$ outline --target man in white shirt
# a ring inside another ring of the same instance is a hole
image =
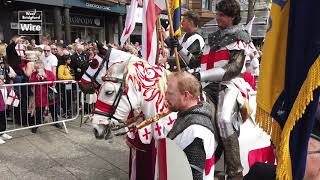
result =
[[[43,60],[44,66],[46,70],[52,71],[55,76],[56,79],[56,73],[57,69],[58,61],[57,57],[51,53],[51,49],[50,46],[45,46],[44,48],[44,52],[45,58]]]

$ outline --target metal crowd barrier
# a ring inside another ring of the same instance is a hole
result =
[[[80,104],[84,105],[83,101],[80,101],[79,94],[80,91],[77,82],[73,80],[65,80],[61,81],[53,81],[29,83],[6,84],[0,87],[5,110],[1,111],[1,104],[0,107],[1,120],[6,126],[6,130],[1,133],[7,133],[16,131],[49,125],[54,125],[58,127],[62,124],[65,131],[68,132],[65,122],[74,120],[79,117],[80,108]]]

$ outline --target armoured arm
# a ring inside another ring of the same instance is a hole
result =
[[[227,81],[232,79],[240,74],[245,60],[244,50],[240,50],[242,51],[230,51],[230,58],[229,63],[224,66],[220,68],[215,68],[208,70],[200,72],[200,80],[203,81],[215,82],[220,81]]]
[[[187,65],[190,68],[195,68],[199,67],[201,62],[200,61],[202,54],[202,47],[199,39],[194,40],[194,42],[187,48],[182,47],[182,46],[177,39],[173,38],[167,38],[165,41],[165,42],[168,46],[169,47],[174,48],[172,47],[177,47],[177,49],[181,58],[180,61],[181,66],[184,67]],[[169,64],[172,64],[169,59]]]
[[[182,47],[179,51],[179,54],[180,56],[190,68],[196,68],[200,66],[200,59],[202,55],[202,49],[199,41],[198,39],[194,41],[187,49]]]

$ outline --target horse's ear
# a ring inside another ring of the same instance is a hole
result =
[[[101,54],[102,56],[106,56],[107,54],[107,50],[101,42],[96,41],[97,45],[97,47],[100,55]]]

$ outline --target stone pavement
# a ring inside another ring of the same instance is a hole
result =
[[[13,139],[7,140],[5,144],[0,145],[0,180],[25,180],[59,179],[68,180],[70,179],[97,180],[101,179],[106,180],[128,180],[128,160],[129,150],[122,137],[116,137],[113,142],[108,142],[104,140],[96,140],[92,132],[90,124],[84,124],[81,128],[79,120],[66,123],[70,134],[66,134],[63,129],[58,129],[53,126],[40,127],[37,133],[33,134],[30,130],[24,130],[12,133]]]

